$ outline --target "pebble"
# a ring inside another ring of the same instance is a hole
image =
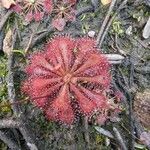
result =
[[[92,38],[95,36],[95,31],[92,31],[92,30],[88,32],[88,36]]]
[[[129,26],[126,31],[126,34],[130,36],[131,34],[132,36],[132,26]]]

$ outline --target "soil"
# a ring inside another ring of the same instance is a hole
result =
[[[144,130],[148,131],[150,128],[149,124],[150,83],[150,41],[149,28],[145,29],[148,25],[147,25],[150,15],[150,0],[136,0],[124,1],[125,3],[121,8],[122,1],[118,0],[109,15],[110,15],[108,22],[104,27],[102,37],[106,31],[106,33],[103,39],[101,38],[99,47],[102,53],[117,54],[122,55],[125,59],[120,63],[116,65],[112,65],[111,75],[113,76],[112,87],[123,93],[122,102],[123,111],[117,117],[119,120],[109,120],[99,128],[103,128],[113,134],[114,138],[110,138],[104,134],[96,131],[94,127],[97,126],[89,123],[87,128],[83,116],[78,124],[73,125],[70,127],[56,123],[47,121],[43,116],[41,111],[29,102],[24,99],[28,98],[20,93],[21,81],[25,79],[24,67],[28,61],[28,57],[33,53],[37,51],[41,51],[48,40],[59,34],[68,34],[74,37],[89,36],[89,32],[96,33],[92,35],[96,39],[103,24],[110,5],[102,5],[100,0],[79,0],[76,7],[77,11],[76,20],[72,22],[68,22],[63,31],[61,32],[53,28],[51,24],[52,16],[46,17],[40,22],[32,22],[28,24],[18,14],[12,13],[5,19],[6,12],[10,11],[1,7],[0,10],[0,119],[16,118],[11,103],[8,86],[7,78],[12,70],[14,79],[13,83],[17,99],[22,100],[16,106],[20,105],[28,121],[24,120],[26,125],[33,130],[35,142],[39,146],[39,150],[48,150],[52,149],[57,150],[80,150],[84,149],[99,150],[109,150],[125,149],[123,146],[125,143],[127,150],[138,149],[137,143],[143,146],[143,150],[149,149],[150,147],[144,143],[139,142],[140,135]],[[11,136],[12,141],[21,146],[21,150],[28,149],[26,137],[22,136],[22,132],[17,129],[5,128],[0,126],[0,130],[8,135],[8,140]],[[4,150],[9,149],[8,143],[4,143],[0,132],[0,149]],[[121,142],[115,135],[114,126],[118,130],[121,136]],[[12,52],[10,52],[12,45],[13,45],[13,62],[9,62],[11,59]],[[133,114],[138,114],[138,121],[137,121]],[[108,30],[105,29],[110,22]],[[13,42],[14,44],[8,45]]]

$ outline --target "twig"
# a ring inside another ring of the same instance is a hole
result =
[[[49,34],[54,31],[54,28],[50,26],[49,25],[48,30],[45,30],[47,31],[41,34],[36,38],[32,40],[32,42],[29,47],[30,49],[34,47],[37,43],[43,39]]]
[[[18,128],[20,124],[20,122],[16,120],[10,119],[4,119],[0,120],[0,128]]]
[[[0,131],[0,138],[7,146],[8,144],[8,147],[12,150],[22,150],[20,148],[15,141],[12,140],[10,136],[9,138],[6,133],[2,131]]]
[[[36,143],[34,138],[33,137],[34,134],[31,131],[29,126],[28,125],[28,121],[24,115],[23,114],[21,110],[20,105],[18,105],[15,103],[16,99],[16,96],[14,84],[13,68],[14,64],[13,59],[13,55],[12,50],[8,56],[8,75],[7,80],[8,96],[11,103],[14,103],[14,105],[12,105],[12,108],[16,116],[19,117],[20,124],[20,128],[19,129],[23,136],[27,144],[30,149],[31,150],[32,150],[32,148],[33,147],[37,149],[37,147],[35,143]],[[14,49],[16,41],[16,35],[17,35],[15,31],[17,30],[14,30],[15,34],[14,32],[14,37],[12,43],[12,49]],[[33,146],[31,147],[31,144]]]
[[[94,11],[94,7],[90,5],[79,9],[76,14],[76,17],[78,17],[84,13],[85,13],[89,12]]]
[[[121,68],[118,67],[117,70],[117,75],[119,84],[122,88],[126,94],[126,95],[131,94],[127,91],[130,89],[129,84],[127,77],[123,75],[123,70],[122,72]],[[123,82],[121,80],[122,78]],[[123,85],[123,83],[124,83],[124,84]]]
[[[126,56],[126,52],[121,49],[120,48],[118,45],[118,36],[119,35],[115,34],[115,45],[117,49],[118,52],[123,55]]]
[[[30,128],[29,123],[28,121],[24,115],[21,115],[20,126],[20,128],[19,129],[23,136],[30,150],[34,150],[38,150],[37,145],[36,147],[37,144],[34,137],[35,136],[31,130],[31,126]],[[24,121],[23,119],[24,116]],[[39,140],[38,142],[40,143]],[[34,149],[33,148],[34,146]]]
[[[150,48],[149,47],[148,45],[150,44],[146,43],[138,38],[133,37],[132,41],[133,40],[138,42],[138,45],[139,43],[142,47],[146,48]]]
[[[19,42],[21,41],[21,34],[19,28],[19,26],[17,18],[15,18],[15,25],[18,38]]]
[[[126,130],[130,136],[130,133],[131,135],[130,129],[126,128],[123,123],[119,123],[120,125],[123,129],[124,130]],[[138,140],[140,139],[133,134],[134,138]]]
[[[111,25],[113,20],[114,20],[118,13],[124,6],[127,2],[129,0],[124,0],[120,5],[119,7],[109,21],[106,28],[105,27],[105,31],[104,31],[99,39],[98,41],[97,39],[97,42],[100,48],[102,44],[107,33],[109,28]]]
[[[1,18],[0,27],[0,31],[1,31],[4,25],[9,17],[13,12],[13,10],[8,10],[8,11],[5,15],[5,17],[4,15],[2,20]]]
[[[30,99],[25,99],[21,100],[15,100],[15,102],[11,103],[10,102],[5,104],[0,104],[0,109],[4,107],[9,107],[13,105],[19,105],[23,103],[24,102],[26,102]],[[39,96],[39,98],[40,98],[40,97]],[[6,101],[7,101],[7,100],[6,99]]]
[[[114,135],[115,136],[117,140],[119,145],[120,145],[121,149],[122,150],[128,150],[124,142],[120,133],[116,127],[113,127]]]
[[[131,134],[130,135],[131,140],[130,141],[130,149],[133,150],[134,150],[134,145],[135,141],[134,134],[134,124],[133,123],[134,121],[132,117],[133,115],[133,108],[132,110],[133,104],[133,98],[132,93],[131,95],[128,91],[129,108],[129,116],[130,130]],[[132,60],[131,59],[133,58],[130,57],[130,68],[129,75],[130,73],[129,82],[129,87],[131,90],[133,85],[134,79],[133,75],[134,71],[134,65],[132,64]]]
[[[125,109],[126,107],[128,111],[128,103],[126,99],[125,94],[124,96],[123,94],[121,99],[125,107]],[[112,84],[114,89],[119,92],[122,93],[120,89],[114,80],[113,79]]]
[[[67,136],[71,143],[69,147],[68,148],[68,149],[75,150],[77,149],[77,146],[75,140],[75,136],[74,138],[75,134],[74,136],[74,130],[71,129],[70,132],[67,132]]]
[[[131,133],[130,134],[130,139],[129,144],[130,142],[129,146],[131,150],[134,150],[135,139],[134,134],[134,121],[132,117],[133,113],[132,106],[132,96],[129,101],[129,116],[130,130]]]
[[[150,74],[150,66],[142,66],[141,67],[137,67],[136,66],[135,71],[142,74]]]
[[[29,40],[27,47],[25,49],[25,53],[26,55],[28,51],[32,42],[33,38],[35,34],[36,33],[32,33]]]
[[[112,0],[111,4],[110,5],[109,9],[105,18],[103,22],[97,37],[97,42],[96,40],[98,46],[100,41],[105,28],[110,17],[112,11],[114,7],[117,0]]]
[[[130,91],[127,89],[131,89],[131,88],[126,81],[125,77],[124,79],[122,72],[121,74],[120,72],[120,69],[118,73],[120,73],[119,75],[118,76],[118,80],[119,84],[123,90],[126,95],[128,101],[128,105],[129,107],[128,108],[129,114],[128,118],[129,116],[130,133],[131,131],[130,135],[129,148],[132,150],[134,150],[134,138],[135,140],[134,133],[134,124],[133,123],[134,121],[132,117],[133,115],[132,104],[132,100],[133,98]],[[120,75],[122,76],[125,84],[122,83],[120,79]]]
[[[25,49],[25,53],[26,55],[28,51],[30,47],[30,46],[32,43],[32,41],[37,31],[40,24],[39,22],[38,25],[37,23],[34,29],[33,29],[28,43],[26,48]]]
[[[19,105],[17,105],[15,104],[16,98],[15,90],[14,85],[14,81],[13,77],[14,79],[13,72],[13,67],[14,63],[13,59],[13,55],[12,51],[11,51],[8,56],[8,60],[7,69],[8,69],[7,82],[8,93],[9,101],[12,103],[14,103],[14,105],[12,105],[12,108],[15,114],[15,115],[19,114],[20,110]],[[13,37],[12,46],[12,50],[14,46],[16,41],[16,35],[17,37],[16,31]]]
[[[5,37],[5,33],[3,28],[0,32],[0,51],[3,51],[3,41]]]
[[[86,117],[84,117],[84,126],[85,132],[84,133],[85,139],[87,146],[88,149],[90,145],[90,141],[88,129],[88,118]]]

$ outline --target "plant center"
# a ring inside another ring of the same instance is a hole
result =
[[[64,76],[63,80],[65,83],[69,83],[71,81],[72,75],[68,73]]]
[[[29,0],[30,2],[30,3],[34,4],[36,0]]]

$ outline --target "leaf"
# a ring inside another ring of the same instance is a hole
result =
[[[111,3],[111,0],[101,0],[101,2],[103,5],[107,5],[107,4]]]
[[[7,32],[3,42],[3,49],[4,53],[8,54],[9,55],[12,50],[12,45],[11,47],[12,39],[12,32],[10,28],[8,31],[9,32]]]
[[[2,6],[7,9],[9,9],[11,6],[16,4],[14,0],[1,0]]]
[[[53,120],[60,120],[60,121],[68,124],[72,124],[74,120],[74,113],[70,104],[70,98],[68,88],[68,86],[63,86],[61,89],[61,91],[57,98],[53,101],[49,107],[48,106],[46,112],[48,119]]]
[[[73,84],[72,83],[70,87],[71,91],[73,91],[75,99],[77,99],[78,104],[83,114],[88,116],[89,115],[93,112],[94,108],[98,107],[97,106],[95,102],[91,100],[86,96],[84,94],[81,90],[80,92],[80,89]]]
[[[53,1],[51,0],[45,0],[44,3],[44,7],[47,13],[51,13],[53,10]]]
[[[114,137],[111,133],[111,132],[102,128],[98,126],[93,127],[101,134],[102,134],[112,139],[114,139]]]
[[[141,144],[135,143],[134,147],[140,149],[140,150],[144,150],[145,147],[146,146]]]
[[[150,16],[144,28],[143,33],[143,37],[146,39],[148,39],[150,36]]]
[[[66,23],[65,19],[61,18],[56,18],[58,19],[54,19],[52,22],[52,26],[56,28],[57,30],[62,31],[63,31],[64,27],[65,27]]]
[[[106,56],[108,60],[111,61],[115,61],[118,60],[116,61],[123,60],[125,59],[125,57],[119,54],[105,54],[105,58]]]

